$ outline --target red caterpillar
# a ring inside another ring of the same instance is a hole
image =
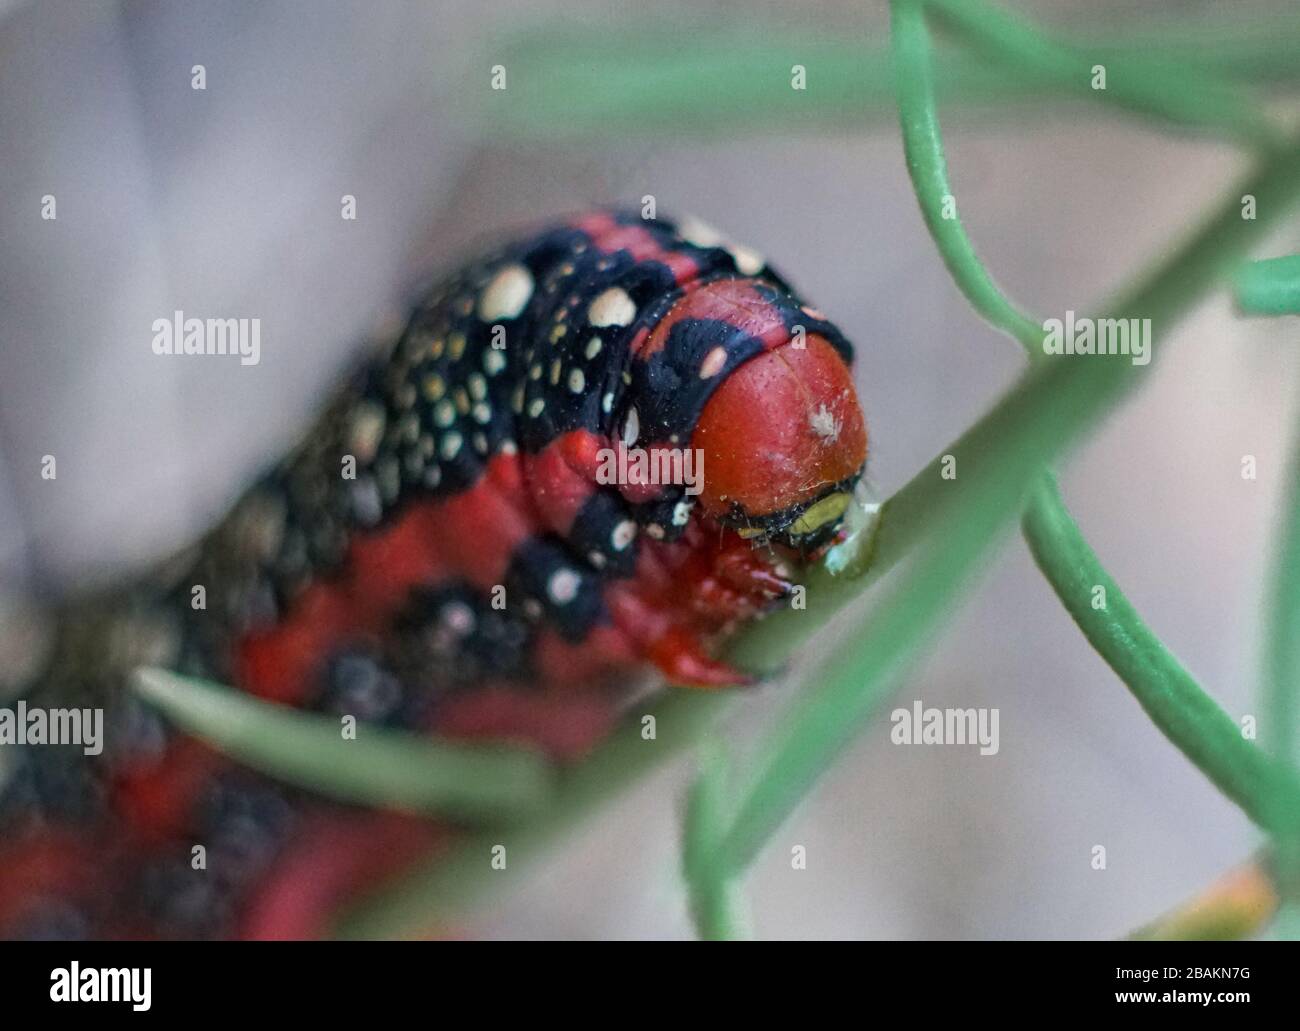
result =
[[[579,755],[605,732],[616,711],[611,685],[649,662],[675,683],[720,687],[745,678],[710,654],[714,641],[791,590],[784,561],[816,554],[834,537],[866,458],[866,429],[850,376],[851,349],[841,334],[748,250],[730,246],[704,227],[598,212],[572,220],[466,268],[417,305],[403,334],[335,399],[301,447],[250,490],[194,554],[145,586],[70,614],[29,704],[65,705],[89,688],[108,712],[107,748],[95,762],[54,748],[26,749],[0,796],[9,846],[0,853],[0,932],[21,936],[295,936],[320,933],[322,915],[345,894],[429,845],[441,832],[410,818],[352,811],[285,791],[169,731],[122,689],[121,676],[144,660],[226,681],[272,701],[453,735],[528,738],[563,759]],[[609,469],[702,470],[691,484],[646,475],[609,483]],[[205,870],[188,862],[194,842],[208,850]],[[206,609],[190,605],[195,584],[206,589]]]

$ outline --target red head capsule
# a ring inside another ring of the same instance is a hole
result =
[[[720,385],[704,407],[691,444],[703,451],[705,476],[700,501],[704,513],[750,537],[767,536],[808,552],[827,541],[850,502],[853,485],[868,455],[866,426],[849,371],[841,356],[819,335],[809,334],[804,348],[787,344],[760,354],[741,365]]]

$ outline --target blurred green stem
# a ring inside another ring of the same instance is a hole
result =
[[[1300,414],[1298,410],[1287,484],[1283,492],[1277,548],[1272,578],[1268,628],[1265,650],[1262,717],[1262,735],[1265,748],[1294,775],[1300,761],[1297,745],[1300,740],[1300,705],[1296,704],[1300,686]],[[1290,932],[1300,925],[1300,806],[1294,798],[1279,792],[1272,797],[1278,829],[1274,844],[1278,881],[1287,919],[1281,925]]]
[[[1234,278],[1235,295],[1238,306],[1246,314],[1271,316],[1300,315],[1300,254],[1249,262],[1242,266]]]
[[[725,753],[717,741],[709,739],[700,747],[700,769],[688,793],[683,828],[683,871],[688,890],[691,912],[698,936],[704,940],[735,940],[744,936],[739,889],[734,880],[717,869],[709,860],[724,827],[727,812],[726,797],[729,772]]]
[[[1270,149],[1283,145],[1285,136],[1261,110],[1261,105],[1233,84],[1216,80],[1212,74],[1201,70],[1193,78],[1180,68],[1153,61],[1135,61],[1120,67],[1106,65],[1104,54],[1055,41],[1018,18],[980,0],[925,0],[926,6],[942,25],[973,47],[1006,66],[1051,81],[1081,97],[1097,99],[1140,114],[1156,116],[1172,124],[1234,140],[1255,148]]]
[[[733,694],[681,690],[662,697],[638,719],[629,719],[587,758],[563,774],[551,803],[526,821],[501,830],[469,833],[446,851],[436,853],[369,894],[351,901],[336,923],[336,936],[351,938],[411,937],[448,927],[466,916],[476,903],[491,892],[507,894],[520,884],[520,872],[588,817],[672,757],[693,746],[735,699]],[[492,869],[490,859],[495,844],[506,848],[506,870]],[[654,716],[654,737],[646,737],[644,716]]]
[[[344,738],[340,718],[302,712],[258,700],[245,693],[159,669],[140,669],[132,682],[138,693],[165,713],[176,725],[247,765],[277,778],[341,800],[486,823],[513,818],[545,806],[553,786],[553,769],[539,750],[515,745],[431,740],[425,736],[366,725],[356,726],[354,738]]]
[[[756,23],[747,31],[734,24],[687,20],[651,34],[636,26],[620,33],[616,27],[534,31],[503,45],[512,89],[487,95],[481,112],[485,129],[547,140],[585,135],[605,141],[614,136],[657,139],[659,133],[713,139],[741,134],[856,129],[895,115],[888,45],[881,45],[870,21],[832,37],[822,28]],[[1300,31],[1300,16],[1292,10],[1246,19],[1235,11],[1204,24],[1172,12],[1126,24],[1123,39],[1087,38],[1090,25],[1068,26],[1073,66],[1087,55],[1089,77],[1052,74],[1069,63],[1044,69],[989,60],[990,46],[977,53],[947,47],[934,71],[939,98],[973,116],[1053,118],[1068,98],[1096,99],[1090,87],[1090,64],[1104,64],[1111,81],[1143,83],[1154,72],[1162,89],[1139,95],[1138,100],[1158,100],[1170,90],[1181,112],[1190,102],[1177,91],[1190,83],[1192,98],[1209,82],[1222,107],[1241,107],[1230,89],[1264,84],[1293,89],[1300,81],[1293,43]],[[792,91],[789,72],[796,61],[808,68],[808,90]],[[1248,133],[1270,138],[1273,132],[1257,122]]]

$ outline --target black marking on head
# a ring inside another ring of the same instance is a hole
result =
[[[687,447],[705,404],[716,388],[738,365],[764,351],[762,342],[726,320],[684,319],[672,325],[664,347],[645,360],[633,361],[630,397],[638,409],[641,442]],[[726,358],[718,373],[703,378],[699,373],[706,356],[719,347],[723,348]]]

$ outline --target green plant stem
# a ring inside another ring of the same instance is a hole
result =
[[[958,217],[949,181],[934,97],[933,62],[920,4],[911,2],[893,5],[895,84],[906,163],[926,224],[953,279],[970,302],[985,319],[1020,342],[1031,357],[1042,357],[1043,332],[1039,324],[1016,308],[995,285],[977,255]]]
[[[1300,763],[1300,613],[1300,419],[1298,415],[1280,515],[1280,525],[1268,609],[1262,698],[1263,738],[1266,749],[1294,775]],[[1298,924],[1297,911],[1300,907],[1300,804],[1280,791],[1269,799],[1278,825],[1274,843],[1278,881],[1288,919],[1284,927],[1292,931]]]
[[[1123,681],[1159,730],[1217,787],[1262,827],[1277,830],[1280,818],[1272,801],[1280,797],[1293,814],[1300,813],[1300,779],[1243,736],[1239,725],[1206,694],[1150,630],[1097,559],[1062,502],[1055,483],[1046,480],[1032,498],[1023,519],[1024,534],[1037,565],[1088,641]]]
[[[1154,115],[1174,125],[1235,140],[1254,148],[1269,149],[1283,145],[1285,137],[1269,118],[1260,113],[1260,105],[1233,84],[1218,80],[1204,71],[1191,78],[1182,69],[1158,62],[1138,61],[1119,67],[1107,67],[1101,55],[1052,40],[1021,20],[989,4],[972,0],[926,0],[926,6],[947,29],[1001,64],[1058,84],[1080,97],[1090,97],[1143,115]],[[1104,68],[1105,88],[1094,87],[1095,67]]]
[[[553,770],[544,756],[534,749],[503,745],[471,745],[360,725],[354,739],[344,739],[339,718],[304,713],[258,700],[229,688],[155,669],[141,669],[134,676],[135,689],[183,729],[245,764],[278,778],[345,801],[486,822],[522,816],[543,809],[553,785]]]
[[[1273,316],[1300,315],[1300,254],[1249,262],[1242,266],[1234,278],[1235,297],[1238,306],[1244,314]]]
[[[538,817],[499,831],[469,834],[449,849],[429,857],[370,894],[351,903],[336,923],[336,935],[347,938],[403,938],[445,929],[464,917],[477,902],[494,893],[507,894],[520,884],[519,871],[603,805],[638,782],[643,776],[696,743],[735,700],[732,693],[679,691],[665,696],[645,713],[655,717],[655,738],[643,738],[642,719],[630,719],[588,757],[563,775],[551,804]],[[506,847],[506,870],[493,869],[490,862],[493,845]]]
[[[700,939],[707,940],[734,940],[744,937],[739,890],[733,878],[721,875],[710,859],[724,827],[728,773],[725,754],[718,742],[709,740],[701,747],[700,770],[688,793],[683,823],[683,871],[687,886],[691,912]]]
[[[677,136],[853,129],[894,116],[890,48],[879,44],[870,25],[836,39],[819,29],[765,27],[747,34],[734,25],[690,22],[647,35],[643,28],[533,31],[502,46],[511,88],[488,95],[480,114],[484,128],[523,137],[645,137],[667,131]],[[1300,82],[1293,41],[1300,32],[1300,15],[1283,12],[1257,20],[1226,16],[1207,26],[1189,25],[1186,18],[1166,15],[1133,25],[1122,41],[1086,38],[1087,26],[1071,27],[1071,50],[1107,67],[1111,79],[1128,80],[1161,68],[1166,83],[1176,71],[1193,84],[1217,80],[1216,92],[1223,96],[1230,84],[1271,84],[1292,89]],[[976,116],[1056,117],[1064,100],[1082,96],[1076,82],[1012,64],[995,64],[984,55],[949,49],[934,71],[939,98]],[[809,70],[808,90],[792,90],[789,70],[797,61]]]

